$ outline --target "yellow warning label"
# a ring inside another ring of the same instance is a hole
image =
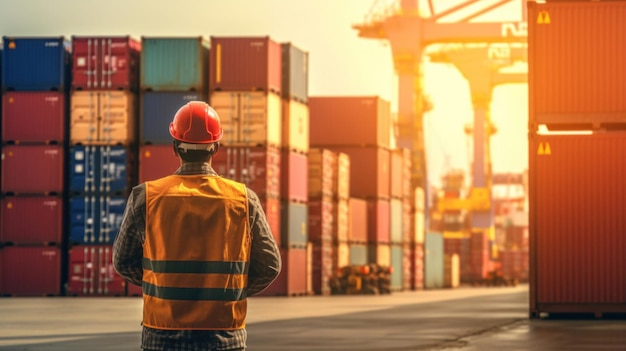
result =
[[[545,142],[547,143],[540,143],[538,149],[537,154],[540,155],[550,155],[551,153],[551,149],[549,143]]]
[[[537,19],[537,24],[550,24],[551,22],[550,16],[548,12],[548,11],[543,10],[539,12]]]

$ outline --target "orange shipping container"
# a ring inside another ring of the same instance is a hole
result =
[[[319,97],[309,97],[308,103],[310,114],[310,142],[311,146],[340,145],[351,145],[389,147],[390,142],[391,115],[389,102],[377,96],[335,97]]]
[[[348,200],[338,200],[334,202],[333,212],[334,214],[334,226],[333,239],[337,241],[348,241],[349,233],[349,204]]]
[[[95,145],[128,145],[135,142],[136,114],[136,94],[125,91],[75,91],[70,95],[70,144]]]
[[[367,241],[367,202],[365,199],[353,198],[349,198],[349,236],[348,240],[351,242],[363,243]]]
[[[295,100],[282,100],[282,138],[281,145],[285,148],[306,153],[309,149],[309,111],[308,106]]]
[[[401,198],[403,195],[404,175],[403,160],[403,149],[395,149],[390,151],[390,198]]]
[[[389,167],[389,162],[390,153],[388,149],[380,147],[344,146],[334,146],[329,148],[335,152],[348,154],[350,161],[350,196],[362,198],[381,198],[388,199],[390,186]]]
[[[309,179],[308,188],[309,197],[321,197],[325,196],[330,197],[334,196],[333,190],[334,166],[335,160],[337,156],[336,153],[330,150],[321,148],[314,148],[309,150],[307,157],[308,161],[309,174],[308,179]]]
[[[260,92],[215,92],[210,95],[210,104],[219,114],[224,132],[222,143],[226,145],[239,145],[254,146],[259,145],[280,146],[282,137],[281,100],[279,94]]]

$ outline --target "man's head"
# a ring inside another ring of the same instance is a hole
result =
[[[169,129],[170,133],[174,140],[173,144],[175,153],[185,162],[202,162],[209,161],[213,155],[217,152],[219,144],[218,143],[222,136],[223,132],[217,112],[206,103],[202,101],[191,101],[180,108],[176,113],[173,120],[170,124]]]

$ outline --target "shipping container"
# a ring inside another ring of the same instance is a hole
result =
[[[391,263],[391,247],[389,243],[370,243],[366,246],[368,246],[368,264],[372,263],[382,267],[390,267]]]
[[[425,262],[424,261],[424,244],[411,244],[411,254],[410,258],[411,262],[411,290],[420,290],[424,289]]]
[[[239,145],[254,146],[258,145],[281,146],[282,136],[282,108],[280,96],[274,93],[254,92],[243,92],[215,92],[210,95],[210,103],[219,115],[224,134],[221,143],[228,145]]]
[[[180,108],[191,101],[208,101],[207,97],[197,92],[181,91],[183,92],[152,92],[148,91],[140,94],[141,111],[139,117],[139,123],[140,127],[139,138],[141,144],[166,144],[171,145],[173,139],[169,132],[169,125]]]
[[[403,223],[404,215],[402,200],[396,198],[392,198],[389,202],[390,206],[390,242],[394,244],[401,244],[404,242],[403,233],[404,221]]]
[[[358,243],[364,243],[368,241],[368,205],[366,199],[353,198],[348,199],[349,213],[349,232],[348,241]]]
[[[351,259],[350,254],[351,256],[352,248],[351,250],[352,245],[347,242],[338,242],[333,244],[333,264],[332,268],[335,273],[341,268],[351,264]],[[366,258],[367,251],[362,254]],[[359,244],[364,247],[365,244]],[[358,243],[354,245],[359,245]]]
[[[310,146],[321,147],[342,145],[355,146],[374,146],[386,148],[390,147],[391,114],[389,102],[377,96],[351,96],[347,97],[331,96],[310,96],[308,101],[310,120]]]
[[[2,252],[0,266],[0,278],[4,280],[0,284],[0,295],[21,296],[57,296],[61,294],[61,268],[62,256],[61,251],[58,247],[50,246],[8,246],[0,249]]]
[[[141,286],[135,285],[129,282],[126,282],[126,295],[129,296],[137,296],[142,297],[143,295],[143,291]]]
[[[2,193],[7,194],[47,194],[51,195],[62,194],[65,188],[64,183],[65,152],[63,146],[57,145],[47,145],[6,145],[2,147],[1,169],[2,175],[1,179],[2,187]]]
[[[390,153],[388,149],[377,147],[349,146],[333,146],[328,148],[338,153],[344,153],[348,155],[350,162],[350,176],[349,178],[350,196],[361,198],[376,198],[389,199],[390,180],[389,165],[389,157]]]
[[[181,162],[174,152],[172,144],[165,145],[139,145],[138,170],[138,184],[144,183],[146,181],[153,180],[173,174],[180,166]]]
[[[126,197],[109,195],[110,194],[92,194],[83,196],[74,196],[69,199],[69,242],[75,244],[112,244],[119,231],[126,204]]]
[[[126,282],[115,270],[112,263],[113,247],[106,245],[81,245],[71,247],[68,253],[69,269],[66,295],[71,296],[122,296],[126,295]]]
[[[50,196],[5,196],[0,201],[1,205],[0,212],[0,243],[10,243],[16,245],[61,245],[63,238],[63,221],[64,205],[62,197]]]
[[[389,200],[381,199],[369,199],[367,202],[367,232],[368,242],[373,243],[390,243],[390,204]]]
[[[390,197],[393,198],[398,199],[403,197],[403,189],[405,176],[403,164],[404,159],[403,156],[403,149],[391,149],[390,152],[390,163],[389,167],[390,171]],[[409,181],[410,179],[410,173],[409,175]]]
[[[294,100],[303,104],[307,104],[308,98],[309,68],[309,53],[295,46],[291,43],[281,43],[282,55],[282,98],[288,100]]]
[[[456,288],[460,286],[460,260],[458,254],[444,254],[444,288]]]
[[[317,295],[322,295],[324,296],[332,294],[329,283],[334,273],[333,266],[333,246],[331,240],[326,239],[312,243],[312,258],[311,269],[312,291]]]
[[[307,155],[309,175],[308,178],[308,189],[309,197],[329,197],[334,198],[333,185],[334,174],[336,173],[334,166],[336,163],[336,153],[328,149],[318,148],[314,148],[309,150]]]
[[[272,92],[280,96],[282,81],[282,49],[280,44],[268,37],[221,37],[211,36],[210,79],[210,91],[257,91]]]
[[[215,154],[212,160],[212,165],[215,171],[220,175],[226,178],[244,183],[260,196],[275,197],[280,197],[280,173],[281,167],[280,150],[274,147],[268,147],[230,146],[222,145],[217,154]]]
[[[346,200],[350,198],[350,170],[351,164],[350,157],[348,154],[341,152],[337,152],[335,160],[336,164],[334,168],[335,168],[335,172],[333,174],[333,189],[334,195],[337,199],[342,200]]]
[[[70,143],[85,145],[130,145],[136,143],[136,126],[137,122],[136,103],[136,94],[128,91],[102,91],[75,91],[70,94]]]
[[[209,41],[202,37],[145,37],[141,38],[142,46],[140,70],[140,90],[145,91],[195,91],[203,96],[207,95],[208,81],[209,51]]]
[[[403,246],[400,244],[392,244],[390,247],[390,265],[389,265],[391,269],[390,286],[391,291],[403,291],[404,268],[403,251]]]
[[[334,241],[345,242],[349,241],[350,233],[350,207],[349,200],[334,200],[333,211],[334,222],[333,223],[333,232],[332,236]]]
[[[2,62],[2,85],[3,91],[57,91],[62,92],[66,91],[69,85],[70,67],[70,41],[62,37],[13,37],[3,36]]]
[[[621,68],[626,60],[626,51],[620,49],[624,42],[623,34],[626,30],[626,3],[621,1],[560,1],[541,4],[534,2],[528,2],[528,57],[529,91],[529,119],[532,131],[536,131],[538,125],[545,124],[551,129],[571,129],[624,128],[626,124],[626,101],[623,97],[626,93],[626,70]]]
[[[141,49],[141,42],[128,36],[100,37],[86,37],[72,36],[72,72],[71,85],[73,90],[124,90],[137,91],[139,80],[139,69]]]
[[[123,146],[89,146],[78,145],[70,147],[70,169],[69,174],[70,191],[75,194],[98,193],[121,194],[128,194],[135,181],[135,155],[133,151],[127,147]]]
[[[293,202],[285,200],[281,200],[281,244],[283,248],[300,247],[304,247],[309,240],[308,237],[308,204]]]
[[[357,243],[349,243],[349,265],[365,265],[369,263],[368,254],[368,245],[364,243],[363,244]],[[344,266],[339,266],[340,268]]]
[[[424,289],[440,289],[444,287],[444,243],[443,236],[441,233],[429,232],[425,234],[424,251]]]
[[[306,203],[308,199],[308,160],[307,155],[299,152],[295,152],[287,149],[281,149],[281,169],[280,173],[281,177],[280,181],[281,191],[281,198],[289,201]]]
[[[530,157],[529,168],[529,185],[530,305],[530,317],[538,317],[543,313],[554,313],[565,312],[626,313],[626,235],[626,221],[622,212],[626,205],[626,169],[623,162],[626,157],[626,132],[612,132],[587,135],[531,135],[529,142]]]
[[[310,278],[306,275],[308,270],[307,263],[307,247],[280,248],[282,267],[281,271],[275,281],[265,290],[257,296],[298,296],[307,295],[308,291],[307,286],[307,282]]]
[[[67,100],[64,93],[56,92],[7,92],[2,95],[2,143],[52,143],[61,144],[65,141],[67,132]]]
[[[412,280],[413,282],[413,264],[412,262],[414,254],[413,253],[413,244],[409,243],[405,243],[401,245],[402,253],[402,290],[407,291],[414,290]]]
[[[307,153],[309,149],[309,113],[308,106],[295,100],[281,100],[282,108],[282,136],[281,145],[285,148],[298,152]]]
[[[335,219],[333,215],[334,203],[332,199],[328,197],[322,197],[318,198],[309,198],[307,203],[308,207],[308,239],[310,242],[319,243],[326,241],[332,241],[333,237],[333,228]]]

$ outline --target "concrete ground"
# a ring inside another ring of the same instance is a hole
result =
[[[489,288],[467,287],[456,289],[399,292],[383,296],[352,296],[254,297],[249,299],[248,326],[248,349],[254,351],[307,350],[388,350],[392,351],[443,350],[626,350],[626,319],[563,318],[528,319],[528,286],[522,285],[517,287]],[[0,298],[0,350],[58,351],[87,350],[139,350],[140,339],[141,299],[136,297],[70,297],[24,298]]]

